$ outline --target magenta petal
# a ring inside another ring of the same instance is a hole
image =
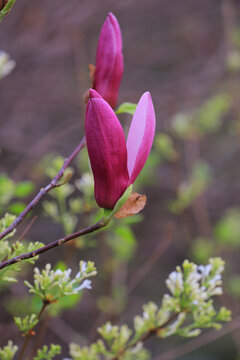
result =
[[[103,99],[101,95],[96,91],[93,89],[89,89],[89,98],[98,98]]]
[[[95,74],[94,87],[105,100],[114,108],[116,105],[118,94],[119,88],[121,81],[123,73],[123,66],[122,43],[121,31],[117,20],[115,16],[110,12],[102,27],[98,43],[96,58],[96,69]]]
[[[130,176],[129,184],[133,184],[143,167],[147,159],[151,149],[153,141],[155,130],[155,114],[150,92],[145,92],[140,99],[134,114],[130,128],[127,140],[128,166],[129,178]]]
[[[127,187],[129,178],[127,168],[127,154],[125,138],[121,125],[114,112],[108,103],[98,97],[92,98],[90,97],[88,104],[85,123],[86,135],[86,140],[89,156],[94,177],[95,189],[95,197],[99,206],[108,209],[112,209]]]

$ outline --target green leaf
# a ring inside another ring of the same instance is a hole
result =
[[[14,317],[14,321],[16,325],[20,330],[20,331],[26,335],[27,335],[29,330],[31,330],[36,326],[39,321],[36,314],[30,314],[32,315],[28,315],[23,318],[19,317]]]
[[[29,195],[33,192],[34,188],[34,186],[32,182],[28,181],[23,181],[16,185],[15,189],[15,193],[14,195],[19,198],[23,198]]]
[[[60,354],[61,352],[61,346],[53,344],[51,344],[49,350],[48,348],[45,344],[42,348],[43,349],[38,350],[37,354],[38,355],[34,357],[33,360],[52,360],[55,356]]]
[[[12,344],[14,343],[10,340],[9,340],[7,345],[5,347],[1,348],[0,349],[0,359],[3,360],[11,360],[15,357],[14,356],[18,349],[18,346]]]
[[[222,244],[238,248],[240,245],[240,208],[229,208],[225,213],[222,219],[216,224],[215,229],[215,235],[218,241]]]
[[[137,104],[128,102],[124,102],[126,103],[121,104],[115,112],[116,114],[127,113],[131,115],[134,115],[135,109],[136,111]]]
[[[111,235],[108,242],[114,252],[116,257],[121,261],[129,261],[132,257],[133,256],[136,249],[137,244],[134,235],[129,226],[122,226],[115,229],[114,230],[115,235],[116,239],[113,239]]]
[[[25,203],[21,202],[16,202],[12,203],[12,204],[8,206],[8,211],[9,211],[14,214],[17,215],[18,215],[24,210],[26,206]]]

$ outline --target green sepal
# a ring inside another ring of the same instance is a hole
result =
[[[7,4],[5,6],[0,12],[0,23],[6,14],[7,16],[7,13],[10,11],[14,4],[16,0],[9,0]]]
[[[125,191],[119,200],[118,200],[113,209],[104,209],[104,213],[103,217],[104,221],[109,222],[114,215],[118,212],[128,199],[132,191],[133,185],[131,184]]]

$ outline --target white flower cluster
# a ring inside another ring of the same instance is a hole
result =
[[[0,51],[0,79],[8,75],[12,71],[15,66],[15,61],[11,60],[10,61],[10,56],[5,52],[4,51]]]
[[[221,327],[221,322],[225,322],[231,320],[231,312],[222,306],[219,311],[215,310],[213,301],[211,297],[222,293],[222,281],[221,274],[224,269],[224,261],[220,258],[210,259],[209,264],[205,266],[201,265],[199,266],[186,260],[181,267],[177,267],[175,271],[170,274],[166,282],[171,294],[165,294],[160,307],[153,302],[143,305],[143,315],[134,317],[134,325],[133,330],[126,325],[119,326],[113,325],[109,322],[97,329],[102,338],[96,342],[87,347],[82,347],[75,344],[70,344],[70,353],[71,359],[63,359],[66,360],[104,360],[116,358],[122,358],[130,360],[146,360],[150,359],[150,355],[143,346],[143,341],[153,334],[162,338],[173,335],[177,335],[185,337],[191,337],[199,335],[203,328],[209,328],[213,327],[217,329]]]
[[[178,266],[175,271],[171,273],[166,281],[167,286],[174,297],[179,297],[185,292],[186,288],[189,300],[192,299],[192,305],[199,305],[203,302],[215,295],[222,295],[222,289],[221,287],[222,283],[222,278],[221,274],[224,270],[224,263],[220,258],[209,259],[209,264],[205,266],[203,265],[198,266],[185,260],[183,264],[183,270]]]
[[[79,265],[80,270],[72,280],[70,276],[71,274],[71,269],[63,270],[59,269],[55,270],[51,269],[51,265],[47,264],[45,268],[41,271],[37,268],[34,269],[34,284],[32,285],[27,281],[24,282],[30,289],[29,291],[38,295],[43,301],[48,302],[53,302],[65,295],[71,295],[76,294],[80,291],[84,289],[91,289],[91,281],[87,279],[97,274],[94,264],[91,262],[87,262],[81,261]]]

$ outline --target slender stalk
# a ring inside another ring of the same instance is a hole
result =
[[[228,323],[222,326],[221,330],[216,331],[216,329],[207,332],[182,344],[182,345],[178,346],[156,356],[153,360],[173,360],[185,357],[187,355],[199,349],[203,352],[202,348],[207,345],[225,336],[234,332],[240,328],[240,314],[235,319]]]
[[[33,199],[20,214],[9,227],[5,229],[1,234],[0,232],[0,240],[2,239],[14,230],[23,220],[29,213],[48,192],[53,189],[61,185],[61,184],[58,183],[62,176],[63,176],[64,172],[69,165],[85,145],[85,135],[79,144],[71,154],[65,161],[62,167],[56,176],[52,179],[50,183],[39,191],[39,192]]]
[[[158,327],[151,329],[140,337],[141,338],[131,343],[123,349],[114,357],[109,360],[116,360],[121,359],[122,355],[128,350],[132,348],[137,345],[137,343],[146,341],[147,340],[153,335],[156,335],[159,331],[159,330],[163,329],[167,326],[174,320],[178,317],[179,313],[174,313],[165,323]]]
[[[25,358],[23,357],[26,349],[32,336],[31,332],[35,326],[34,326],[29,330],[29,334],[27,336],[26,334],[25,340],[22,347],[18,357],[18,360],[22,360]],[[46,308],[49,304],[49,302],[43,302],[41,309],[37,317],[38,319],[39,321],[41,317]]]
[[[48,244],[34,251],[29,252],[24,254],[22,254],[13,258],[0,263],[0,270],[6,267],[14,264],[19,262],[23,260],[29,259],[39,255],[51,249],[61,245],[71,240],[84,235],[91,233],[104,227],[109,223],[109,219],[107,222],[105,218],[101,218],[97,223],[72,234],[51,242]]]

